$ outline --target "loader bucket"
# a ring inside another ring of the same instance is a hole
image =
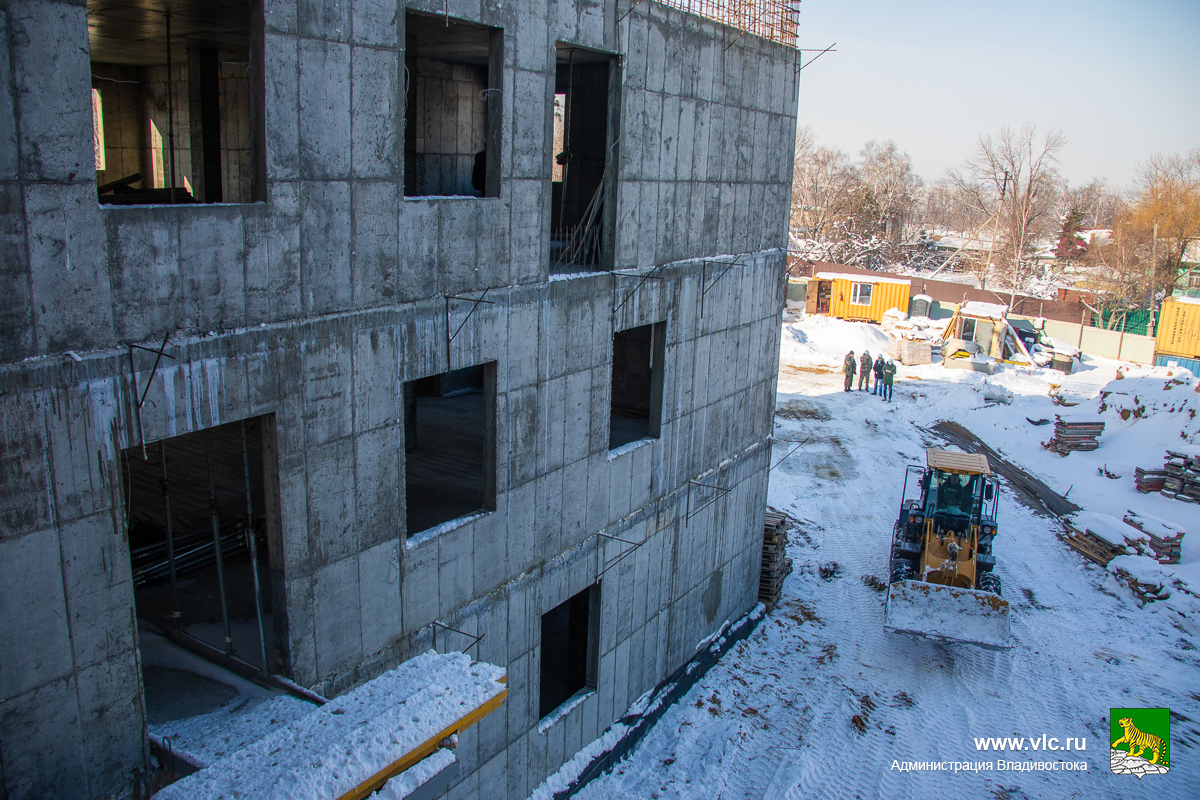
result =
[[[928,583],[923,581],[905,580],[890,585],[885,606],[884,631],[906,633],[945,642],[965,642],[989,649],[1007,649],[1013,646],[1010,635],[1009,602],[1000,596],[989,592]]]

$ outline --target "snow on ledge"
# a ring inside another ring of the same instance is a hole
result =
[[[595,690],[589,689],[586,691],[580,692],[570,698],[545,717],[540,720],[538,724],[538,733],[544,733],[548,730],[556,723],[589,698],[595,695]]]
[[[607,459],[611,461],[619,457],[648,444],[656,440],[654,437],[643,437],[611,450],[607,454]]]
[[[156,800],[227,800],[250,797],[260,800],[330,800],[351,791],[506,691],[503,668],[472,660],[462,653],[437,654],[431,651],[406,662],[248,746],[167,787],[155,795]]]
[[[458,528],[494,512],[490,510],[483,510],[447,521],[438,525],[420,532],[406,539],[405,547],[410,549],[450,531]]]

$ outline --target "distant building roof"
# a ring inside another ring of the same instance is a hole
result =
[[[886,283],[906,285],[911,285],[911,280],[891,277],[872,275],[844,273],[820,272],[814,277],[819,280],[844,280],[861,283]]]
[[[971,316],[995,319],[1001,319],[1005,317],[1009,307],[1005,305],[976,301],[971,301],[964,304],[961,309],[961,313]]]

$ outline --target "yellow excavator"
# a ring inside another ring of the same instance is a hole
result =
[[[906,472],[899,517],[893,531],[890,566],[891,579],[885,606],[884,631],[906,633],[945,642],[966,642],[990,649],[1012,648],[1008,601],[1001,596],[1001,581],[994,571],[996,559],[991,548],[997,532],[996,519],[999,485],[984,455],[927,449],[925,467],[910,465]]]

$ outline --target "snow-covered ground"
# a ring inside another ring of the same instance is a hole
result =
[[[1006,653],[938,644],[882,631],[883,593],[891,534],[906,464],[923,463],[924,447],[943,444],[923,430],[942,418],[959,422],[1012,461],[1088,510],[1121,517],[1128,508],[1152,514],[1187,528],[1181,566],[1168,568],[1174,577],[1200,588],[1200,506],[1134,491],[1133,467],[1161,468],[1165,448],[1200,442],[1200,398],[1190,373],[1125,365],[1117,382],[1118,362],[1086,357],[1076,374],[1002,367],[992,376],[933,365],[900,368],[891,405],[868,393],[843,394],[840,364],[847,350],[885,352],[885,335],[875,326],[815,317],[783,326],[775,437],[804,444],[772,472],[769,503],[799,520],[788,547],[796,565],[777,608],[660,721],[632,755],[581,792],[584,798],[1061,798],[1200,797],[1200,601],[1180,588],[1167,600],[1140,606],[1129,589],[1056,538],[1059,524],[1022,506],[1006,486],[1001,496],[997,570],[1011,604],[1015,647]],[[1110,707],[1170,707],[1172,718],[1169,774],[1138,779],[1109,772],[1108,712]],[[1108,424],[1098,451],[1061,457],[1039,446],[1054,430],[1028,422],[1068,412],[1098,415]],[[976,737],[1024,737],[1086,740],[1086,751],[981,752]],[[1087,762],[1083,770],[900,770],[910,762],[1000,762]],[[776,461],[795,445],[779,441]],[[1081,404],[1065,410],[1052,397]]]

